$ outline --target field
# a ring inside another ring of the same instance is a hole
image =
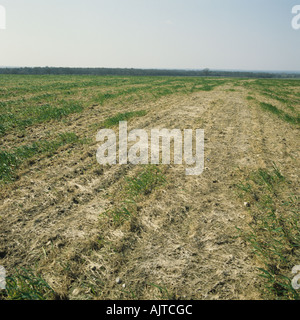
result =
[[[2,299],[207,299],[299,299],[299,292],[291,286],[293,266],[300,264],[299,161],[300,80],[161,77],[17,76],[0,76],[0,262],[7,270],[7,290],[0,292]],[[104,127],[117,131],[120,120],[128,120],[128,130],[158,128],[205,129],[205,170],[201,176],[185,176],[185,165],[124,165],[102,166],[96,162],[96,133]]]

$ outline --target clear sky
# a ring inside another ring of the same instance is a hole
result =
[[[300,0],[0,0],[0,4],[6,8],[7,30],[0,30],[0,66],[44,66],[154,68],[197,69],[207,68],[216,69],[271,70],[300,71],[300,30],[294,30],[291,25],[293,5],[300,5]]]

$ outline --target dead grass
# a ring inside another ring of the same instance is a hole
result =
[[[272,233],[274,240],[284,239],[283,255],[288,262],[284,265],[277,255],[270,257],[282,275],[290,279],[289,268],[297,259],[291,252],[290,237],[295,237],[294,220],[285,219],[297,207],[288,198],[298,193],[297,184],[299,173],[299,136],[298,125],[286,121],[272,113],[263,111],[257,101],[271,104],[294,117],[298,111],[298,87],[292,87],[291,94],[286,94],[287,103],[265,94],[267,89],[276,92],[272,83],[265,84],[264,90],[253,81],[212,79],[81,77],[52,79],[42,78],[11,77],[2,81],[9,91],[1,98],[0,111],[7,118],[23,107],[43,105],[43,101],[55,107],[55,98],[78,101],[82,107],[81,111],[26,126],[20,131],[12,126],[5,131],[1,139],[1,151],[11,155],[27,146],[28,157],[13,170],[18,179],[0,187],[0,265],[5,266],[11,279],[18,279],[17,269],[32,270],[32,279],[42,279],[47,287],[36,287],[37,297],[52,299],[220,299],[228,300],[263,299],[265,284],[272,286],[267,278],[259,277],[258,267],[272,274],[270,270],[253,252],[253,246],[247,239],[249,225],[258,229],[256,242],[264,244],[268,234]],[[113,128],[119,119],[128,119],[128,129],[141,128],[148,130],[155,128],[205,129],[205,171],[200,177],[186,177],[184,166],[170,166],[149,169],[133,165],[100,166],[96,160],[96,132],[106,123]],[[57,139],[64,132],[73,133],[79,139],[71,143],[63,143],[52,152],[42,152],[41,146]],[[240,182],[246,188],[242,200],[236,197],[234,184]],[[260,230],[273,223],[278,225],[278,239],[274,236],[273,229]],[[283,179],[269,166],[273,161],[277,164]],[[242,205],[244,201],[256,203],[250,209]],[[245,237],[238,237],[236,226],[243,230]],[[289,291],[279,297],[294,298]],[[274,292],[267,299],[279,298]],[[251,184],[251,192],[247,192],[247,183]],[[117,277],[121,278],[122,284],[115,283]],[[260,201],[255,201],[254,193],[259,196]],[[17,290],[15,297],[23,297]],[[262,220],[266,211],[268,220]]]

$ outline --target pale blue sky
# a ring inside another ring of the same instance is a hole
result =
[[[300,30],[294,30],[291,25],[293,5],[300,4],[300,0],[0,0],[0,4],[6,8],[7,26],[6,30],[0,30],[0,66],[53,66],[98,67],[157,68],[179,68],[201,69],[207,67],[213,69],[276,70],[300,71]]]

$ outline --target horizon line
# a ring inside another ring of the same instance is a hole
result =
[[[97,67],[73,66],[0,66],[0,68],[14,69],[15,68],[55,68],[78,69],[117,69],[140,70],[156,70],[165,71],[163,70],[170,71],[201,71],[205,70],[214,71],[234,72],[267,73],[300,73],[300,70],[273,70],[251,69],[223,69],[204,67],[206,68],[148,68],[126,67],[103,67],[95,66]]]

